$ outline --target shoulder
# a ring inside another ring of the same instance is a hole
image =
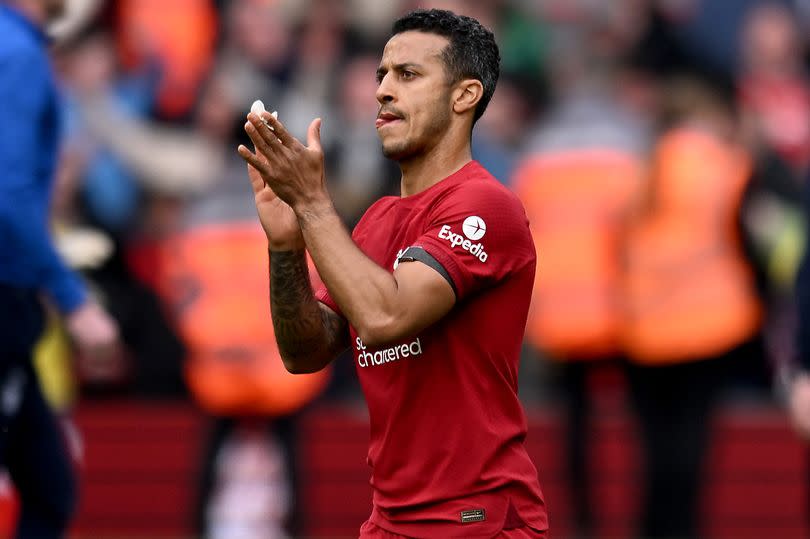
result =
[[[429,226],[440,231],[445,237],[448,233],[461,234],[472,241],[482,241],[488,247],[495,245],[510,246],[516,250],[519,246],[526,248],[526,252],[533,251],[529,222],[522,204],[514,193],[504,186],[478,164],[467,176],[454,183],[432,207]]]
[[[522,204],[517,195],[500,182],[478,163],[474,162],[463,178],[446,191],[445,195],[439,203],[454,206],[464,206],[472,210],[477,208],[492,213],[507,215],[513,215],[518,218],[525,218],[525,212]]]

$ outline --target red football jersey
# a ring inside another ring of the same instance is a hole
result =
[[[536,470],[523,445],[528,426],[517,394],[519,357],[535,273],[536,256],[525,213],[519,200],[474,160],[444,180],[411,197],[383,197],[367,211],[353,232],[353,240],[366,255],[391,272],[400,263],[427,263],[447,279],[456,292],[456,305],[443,319],[418,334],[376,349],[364,344],[350,327],[354,361],[369,409],[371,437],[367,463],[372,467],[373,511],[370,520],[384,529],[414,537],[490,537],[505,529],[527,525],[540,530],[547,530],[547,518]],[[337,312],[341,312],[325,289],[320,289],[316,297]]]

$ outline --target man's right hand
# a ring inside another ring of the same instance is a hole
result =
[[[260,221],[268,239],[268,243],[270,251],[285,251],[303,249],[305,246],[303,236],[296,216],[292,208],[280,199],[266,183],[257,169],[248,163],[248,174],[255,197],[255,202]]]

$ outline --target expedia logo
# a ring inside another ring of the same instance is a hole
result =
[[[482,262],[486,262],[488,257],[482,244],[471,242],[483,237],[486,231],[486,226],[484,222],[480,217],[473,216],[467,218],[462,225],[462,230],[469,240],[460,234],[457,234],[451,231],[449,225],[443,225],[438,234],[438,238],[448,240],[452,248],[460,247],[469,252]]]
[[[363,368],[381,365],[401,359],[418,356],[422,354],[422,346],[419,337],[410,343],[398,345],[372,352],[366,351],[366,346],[361,339],[357,336],[356,341],[357,361],[359,366]]]
[[[480,240],[486,233],[486,225],[482,218],[475,216],[471,216],[466,218],[462,225],[462,230],[466,237],[471,240],[474,241]]]

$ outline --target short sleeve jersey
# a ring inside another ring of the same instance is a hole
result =
[[[369,209],[353,231],[353,240],[371,260],[392,272],[399,263],[428,263],[448,280],[456,293],[456,304],[442,320],[417,334],[377,348],[364,344],[350,326],[354,361],[370,414],[370,444],[367,461],[371,467],[374,506],[370,521],[397,534],[418,537],[490,537],[502,530],[526,525],[539,530],[547,529],[547,516],[535,468],[524,447],[526,420],[517,392],[518,361],[535,273],[536,256],[525,213],[518,199],[474,160],[458,171],[420,193],[406,197],[384,197]],[[317,292],[318,299],[336,311],[341,312],[324,287]]]

